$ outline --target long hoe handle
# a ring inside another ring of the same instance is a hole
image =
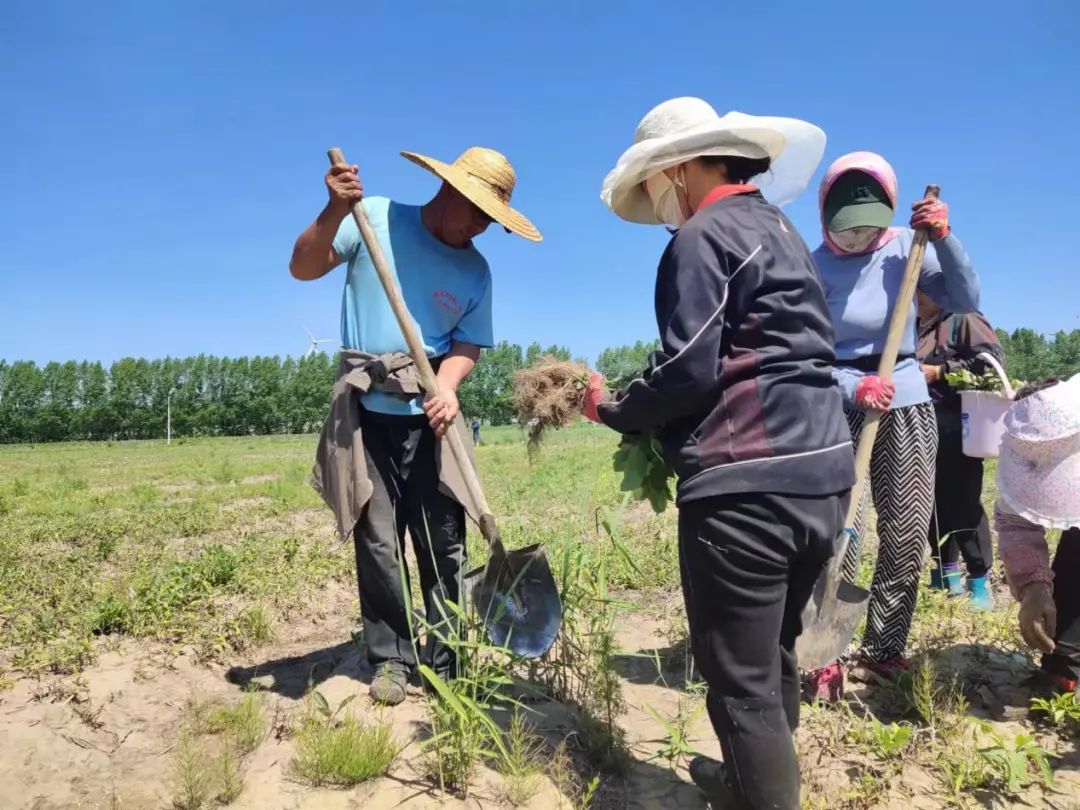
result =
[[[428,397],[436,396],[440,391],[440,386],[400,290],[388,266],[380,244],[362,203],[358,202],[352,207],[352,215],[392,308],[413,360],[419,371],[421,380]],[[493,555],[504,553],[501,538],[475,469],[469,459],[461,433],[452,424],[446,431],[444,437],[459,468],[470,496],[480,511],[479,526],[481,533],[488,542]],[[349,165],[340,148],[330,148],[327,153],[332,166]]]

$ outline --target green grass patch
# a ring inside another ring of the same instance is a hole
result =
[[[295,778],[313,786],[353,786],[387,774],[400,750],[389,722],[378,717],[362,721],[350,712],[337,711],[332,714],[310,707],[296,729],[294,738],[296,754],[289,768]]]

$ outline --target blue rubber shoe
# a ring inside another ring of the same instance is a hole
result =
[[[966,592],[963,583],[959,564],[947,564],[942,568],[935,567],[931,570],[930,579],[930,587],[939,590],[947,590],[950,597],[964,596]]]
[[[980,577],[969,578],[967,582],[967,589],[970,599],[971,606],[977,610],[984,611],[993,611],[994,603],[993,595],[991,590],[988,576],[984,575]]]
[[[941,569],[935,566],[930,570],[930,588],[936,590],[943,590],[944,586]]]

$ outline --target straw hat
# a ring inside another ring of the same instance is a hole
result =
[[[451,185],[495,221],[501,224],[507,231],[515,233],[531,241],[538,242],[542,240],[540,232],[524,215],[510,207],[509,203],[516,183],[516,174],[509,160],[500,152],[482,147],[471,147],[463,153],[451,164],[413,152],[401,152],[402,156],[433,173]]]
[[[732,111],[720,117],[710,104],[699,98],[687,97],[668,100],[651,110],[639,123],[632,142],[603,182],[601,198],[617,215],[630,221],[648,224],[659,224],[652,204],[641,184],[647,178],[665,169],[702,156],[729,156],[759,159],[768,157],[772,162],[770,170],[753,181],[773,204],[782,205],[794,199],[805,189],[825,152],[825,133],[814,125],[797,119],[757,116]]]
[[[1064,529],[1080,525],[1080,375],[1014,402],[1005,417],[1005,432],[1000,451],[998,477],[1000,495],[1010,510],[1028,520],[1049,529]]]

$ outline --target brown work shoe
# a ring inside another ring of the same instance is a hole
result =
[[[397,705],[405,701],[408,671],[404,663],[397,661],[390,661],[379,665],[376,670],[369,691],[370,696],[375,702],[390,706]]]

